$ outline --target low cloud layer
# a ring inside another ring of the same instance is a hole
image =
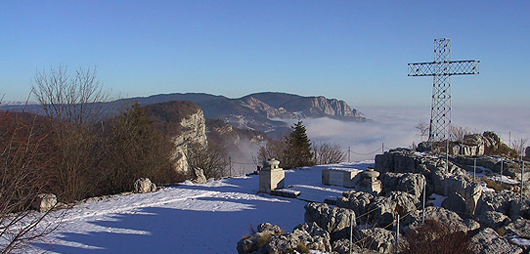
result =
[[[399,147],[410,147],[414,141],[415,145],[423,139],[418,135],[418,131],[415,127],[421,122],[428,123],[430,116],[430,108],[410,107],[371,107],[360,109],[366,116],[374,121],[370,123],[360,123],[344,122],[327,118],[313,119],[307,119],[303,120],[310,138],[314,142],[326,142],[339,144],[346,152],[350,147],[350,161],[374,159],[375,154],[381,153],[382,147],[386,150]],[[507,143],[522,138],[530,138],[530,119],[528,109],[520,108],[484,108],[453,107],[452,120],[453,125],[463,127],[478,133],[488,130],[498,132]]]

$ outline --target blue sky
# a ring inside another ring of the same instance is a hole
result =
[[[443,37],[452,38],[452,59],[477,59],[481,61],[480,75],[453,77],[453,105],[491,105],[520,106],[526,105],[530,94],[530,17],[530,1],[288,1],[0,1],[0,94],[4,94],[5,100],[25,100],[29,92],[32,78],[38,70],[62,65],[74,70],[80,67],[96,66],[104,88],[110,90],[114,97],[146,96],[163,93],[201,92],[222,95],[234,98],[257,92],[272,91],[293,93],[303,95],[318,95],[345,100],[352,106],[430,106],[432,77],[407,77],[407,62],[433,61],[433,39]]]

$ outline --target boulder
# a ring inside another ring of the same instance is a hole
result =
[[[456,213],[452,211],[442,207],[426,207],[425,212],[425,219],[428,219],[438,221],[442,223],[450,225],[450,227],[456,229],[456,231],[467,232],[478,228],[481,226],[473,220],[464,220]],[[422,221],[422,210],[417,210],[410,213],[409,216],[404,217],[401,221],[402,226],[405,227],[407,226],[413,230],[420,226]]]
[[[379,253],[393,253],[395,249],[395,232],[381,228],[371,228],[369,229],[363,229],[359,230],[358,238],[357,239],[358,245],[362,248],[370,249]]]
[[[376,171],[383,172],[408,173],[413,172],[419,162],[419,157],[415,156],[413,151],[409,149],[403,148],[397,148],[384,153],[376,155],[375,160],[375,167]]]
[[[282,231],[279,226],[273,225],[269,223],[263,223],[258,226],[258,231],[253,235],[244,238],[240,240],[237,244],[237,250],[239,254],[256,253],[266,253],[263,251],[258,250],[263,249],[264,245],[271,241],[273,236],[277,236],[281,235]]]
[[[251,236],[244,238],[238,242],[237,249],[239,254],[246,254],[251,253],[255,254],[276,253],[294,253],[295,251],[299,253],[305,253],[311,250],[316,250],[324,252],[331,252],[331,245],[329,233],[322,229],[315,223],[307,224],[307,223],[299,225],[294,229],[292,233],[283,233],[279,227],[268,223],[263,223],[258,226],[258,232]]]
[[[284,253],[295,250],[301,253],[308,249],[329,252],[331,251],[331,240],[328,232],[321,228],[315,223],[309,224],[306,223],[299,225],[294,229],[292,233],[275,238],[267,245],[267,253]],[[288,246],[287,248],[279,246]]]
[[[477,208],[475,214],[479,215],[487,212],[488,211],[492,211],[499,212],[507,216],[512,220],[517,220],[520,216],[525,215],[528,211],[530,203],[530,200],[526,199],[528,200],[521,206],[519,202],[519,195],[508,191],[501,191],[497,192],[484,192],[481,196],[477,203]]]
[[[395,173],[387,172],[381,175],[381,180],[383,184],[383,190],[386,194],[392,191],[401,191],[409,193],[413,195],[418,198],[421,198],[426,179],[422,174],[412,173]]]
[[[202,184],[207,182],[207,179],[204,174],[204,170],[200,168],[193,168],[192,171],[193,175],[193,179],[192,182],[196,184]]]
[[[393,191],[389,193],[385,197],[379,196],[375,196],[369,193],[350,191],[343,193],[343,196],[337,199],[337,205],[338,207],[351,209],[357,215],[356,224],[375,224],[384,227],[391,226],[398,211],[401,214],[405,214],[411,211],[416,210],[419,199],[413,195],[402,191]]]
[[[432,145],[432,143],[427,141],[425,142],[423,142],[419,143],[416,149],[416,151],[421,152],[429,152],[433,150]]]
[[[368,207],[374,198],[374,195],[366,192],[358,191],[346,191],[348,192],[343,192],[342,197],[337,197],[337,206],[343,208],[351,209],[357,217],[357,224],[361,223],[365,223],[367,216]]]
[[[486,131],[481,135],[483,135],[485,146],[486,147],[489,149],[495,150],[499,148],[499,145],[503,143],[503,141],[500,135],[499,136],[496,132],[490,131]]]
[[[390,227],[394,225],[395,218],[398,214],[403,215],[407,214],[412,211],[416,210],[419,200],[411,194],[404,192],[397,191],[393,191],[385,197],[375,197],[368,207],[369,214],[367,216],[367,223],[385,228]]]
[[[463,218],[469,218],[471,215],[470,207],[467,204],[465,199],[459,194],[455,192],[453,192],[443,201],[441,205],[442,207],[455,212],[461,216]]]
[[[257,228],[258,232],[269,232],[273,234],[274,235],[278,235],[282,234],[283,231],[282,230],[279,226],[270,224],[271,223],[260,223]]]
[[[349,209],[337,207],[330,208],[327,204],[321,203],[309,202],[305,207],[306,211],[304,217],[305,222],[310,224],[314,222],[320,227],[325,230],[330,234],[332,239],[337,239],[347,237],[349,234],[349,227],[351,226],[356,227],[355,215],[354,211]],[[351,216],[353,216],[353,225],[351,225]]]
[[[340,239],[338,240],[333,242],[332,245],[333,253],[346,254],[350,254],[350,243],[349,239]],[[352,253],[373,254],[379,254],[380,252],[360,247],[355,241],[351,246],[352,250],[351,254]]]
[[[509,243],[506,239],[501,236],[494,230],[486,227],[482,229],[475,235],[470,239],[474,244],[474,248],[475,252],[482,254],[518,254],[523,253],[522,249]]]
[[[486,212],[479,215],[478,216],[479,221],[483,226],[492,228],[496,230],[505,225],[511,222],[510,218],[507,216],[499,212],[495,211],[486,211]]]
[[[145,193],[152,192],[156,191],[156,184],[152,183],[149,178],[139,178],[141,179],[137,179],[134,184],[134,192],[139,193]]]
[[[38,194],[36,198],[32,204],[32,208],[40,212],[47,212],[54,208],[57,204],[58,203],[56,194]]]
[[[519,219],[512,223],[511,223],[505,227],[507,233],[516,235],[523,238],[530,239],[530,220],[524,219]]]

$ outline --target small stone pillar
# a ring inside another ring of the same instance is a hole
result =
[[[366,192],[379,194],[382,190],[382,184],[380,180],[378,180],[380,173],[376,171],[375,172],[373,168],[368,168],[362,173],[361,174],[361,179],[356,189],[360,191],[364,191]]]
[[[259,192],[269,193],[273,190],[284,188],[285,184],[285,173],[282,168],[279,167],[280,162],[274,158],[263,162],[263,168],[259,172]]]

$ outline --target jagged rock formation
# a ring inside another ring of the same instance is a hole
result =
[[[185,101],[172,101],[170,102],[153,104],[145,106],[146,110],[155,123],[165,129],[172,138],[174,145],[173,157],[174,161],[174,170],[189,176],[191,171],[187,160],[188,146],[193,143],[205,147],[207,146],[206,125],[206,121],[204,113],[200,107],[193,102]]]
[[[475,250],[477,253],[490,254],[517,254],[524,253],[522,249],[514,245],[510,244],[508,240],[501,236],[494,230],[490,228],[484,228],[470,239],[475,243]]]
[[[336,207],[330,208],[327,204],[323,203],[319,203],[309,202],[305,207],[306,213],[305,211],[304,219],[306,223],[315,223],[321,228],[327,231],[331,235],[332,239],[336,239],[345,238],[348,234],[348,230],[350,226],[351,222],[351,218],[352,214],[355,218],[355,214],[352,210]],[[353,222],[353,226],[355,226],[355,219]]]
[[[354,190],[344,192],[336,199],[336,208],[323,203],[308,203],[305,207],[306,211],[304,215],[306,229],[310,225],[316,228],[319,236],[329,235],[329,243],[334,253],[349,253],[350,244],[349,239],[350,224],[353,232],[351,247],[355,253],[391,253],[395,248],[396,217],[401,216],[399,231],[400,239],[407,238],[410,233],[425,231],[422,222],[424,216],[426,221],[440,223],[443,234],[439,237],[449,236],[459,246],[465,245],[468,251],[479,253],[529,253],[530,246],[523,241],[530,239],[530,196],[525,196],[521,204],[519,193],[506,190],[493,192],[484,190],[483,186],[477,183],[463,166],[453,161],[465,162],[466,158],[456,159],[452,157],[448,164],[444,158],[439,158],[433,155],[420,154],[408,149],[395,149],[376,156],[376,170],[382,173],[380,177],[383,188],[380,194]],[[243,253],[284,253],[292,250],[293,246],[309,246],[314,236],[307,230],[308,236],[293,241],[293,232],[271,237],[269,245],[276,248],[264,247],[255,252],[239,252]],[[424,185],[428,196],[434,193],[446,197],[440,207],[428,205],[424,212],[420,209]],[[436,241],[442,244],[439,248],[452,250],[451,242]],[[325,244],[317,245],[319,250],[329,249],[327,239]],[[483,164],[496,165],[494,161],[484,159]],[[426,244],[431,244],[434,239],[422,238]],[[354,220],[350,221],[353,214]]]
[[[266,223],[258,225],[258,232],[251,236],[244,238],[237,243],[237,249],[239,254],[245,254],[250,253],[255,254],[278,253],[294,253],[295,250],[299,253],[305,253],[310,249],[323,251],[327,252],[331,251],[330,237],[328,232],[319,227],[316,223],[307,224],[307,223],[299,225],[294,229],[292,233],[285,233],[277,226]]]
[[[195,143],[205,147],[207,146],[206,127],[203,111],[200,108],[197,112],[182,120],[180,124],[182,127],[182,132],[178,135],[173,137],[173,141],[175,145],[174,155],[175,163],[175,170],[187,174],[190,172],[189,164],[187,159],[188,147],[191,143]]]
[[[469,157],[470,156],[482,156],[488,154],[508,153],[504,155],[510,154],[510,149],[503,142],[501,136],[494,132],[490,131],[486,131],[481,134],[472,134],[464,136],[463,140],[457,141],[450,141],[448,145],[445,141],[432,143],[428,142],[423,142],[418,145],[418,150],[421,152],[437,150],[437,151],[444,152],[448,149],[450,155],[457,155]]]

